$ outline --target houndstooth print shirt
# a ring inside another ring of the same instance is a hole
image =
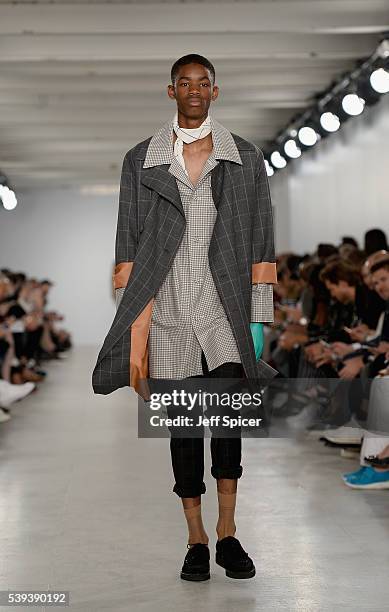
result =
[[[210,371],[226,362],[242,363],[233,333],[216,288],[208,262],[208,250],[217,213],[213,200],[211,188],[211,171],[219,163],[217,159],[225,159],[242,163],[237,147],[230,132],[210,116],[212,127],[213,150],[204,165],[195,187],[173,153],[173,119],[165,123],[154,135],[150,141],[143,167],[170,163],[169,171],[175,176],[186,218],[186,229],[172,266],[154,299],[149,336],[149,376],[153,378],[164,378],[179,379],[202,374],[201,354],[203,350]],[[252,311],[251,321],[266,322],[273,321],[273,286],[266,284],[255,284],[252,291]]]

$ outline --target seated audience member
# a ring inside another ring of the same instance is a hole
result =
[[[321,271],[319,278],[324,284],[332,299],[328,312],[327,323],[321,331],[321,338],[307,345],[304,352],[304,358],[316,371],[313,376],[329,378],[336,378],[338,374],[338,366],[331,348],[331,343],[336,341],[351,343],[347,329],[353,326],[361,317],[360,309],[363,291],[361,277],[358,269],[338,259],[329,262]],[[358,374],[359,363],[357,359],[352,363],[348,364],[348,368],[353,367]],[[342,376],[341,368],[338,376]],[[308,371],[306,365],[304,371]]]
[[[333,343],[330,348],[341,357],[344,365],[339,374],[340,378],[352,379],[360,375],[360,379],[348,389],[348,399],[352,407],[351,413],[357,413],[362,404],[364,398],[369,399],[371,379],[383,372],[388,366],[389,344],[389,256],[381,253],[370,269],[371,285],[380,297],[385,308],[379,319],[376,331],[372,339],[365,340],[365,344],[354,343],[350,346],[342,343]],[[351,354],[350,362],[354,365],[359,360],[358,366],[353,369],[348,368],[348,359]],[[387,401],[389,406],[389,387],[385,386],[385,392],[388,396]],[[366,418],[372,420],[368,411]],[[350,428],[350,436],[355,435]]]
[[[362,268],[362,276],[366,289],[364,302],[361,309],[362,314],[361,319],[367,322],[361,323],[353,328],[348,330],[349,335],[353,342],[352,345],[338,342],[332,344],[333,351],[340,357],[344,357],[362,346],[360,343],[373,340],[381,335],[386,309],[386,300],[381,296],[380,292],[374,290],[374,283],[371,271],[372,266],[380,261],[389,259],[389,253],[385,251],[380,251],[367,258]]]
[[[320,366],[331,363],[334,367],[339,360],[337,367],[340,378],[349,379],[355,378],[363,368],[365,363],[363,354],[353,354],[355,350],[350,333],[352,327],[365,326],[368,330],[372,320],[370,310],[366,307],[367,297],[366,291],[371,292],[361,281],[361,275],[357,269],[342,261],[329,263],[321,272],[321,277],[334,300],[345,306],[349,306],[349,312],[352,316],[351,324],[345,325],[338,324],[336,332],[327,336],[328,347],[323,351],[320,359],[316,361],[316,365]],[[343,339],[335,338],[335,334],[343,334]],[[340,361],[347,356],[347,361]]]
[[[8,269],[2,269],[0,275],[0,422],[10,419],[10,405],[28,394],[36,388],[36,383],[43,381],[46,373],[40,369],[41,359],[58,358],[60,352],[64,351],[71,347],[71,336],[65,329],[56,329],[56,323],[64,318],[56,312],[47,311],[47,295],[52,283],[47,280],[39,281],[33,278],[28,279],[24,273],[14,273]]]

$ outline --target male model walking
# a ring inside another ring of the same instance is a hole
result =
[[[218,96],[214,66],[201,55],[191,54],[178,59],[172,67],[168,95],[177,105],[175,115],[152,136],[129,151],[123,161],[116,242],[116,265],[113,279],[117,297],[116,315],[99,354],[93,374],[94,392],[106,394],[126,385],[132,386],[143,398],[148,399],[147,377],[159,379],[181,379],[200,376],[270,380],[276,372],[260,359],[263,341],[262,322],[273,322],[273,287],[276,277],[271,203],[263,154],[257,146],[231,133],[208,113],[210,105]],[[171,438],[170,445],[175,484],[173,490],[181,499],[188,527],[188,549],[181,572],[182,579],[201,581],[210,578],[208,539],[201,517],[201,495],[205,492],[203,438]],[[234,520],[238,479],[242,474],[240,437],[220,438],[211,437],[212,473],[217,483],[219,514],[217,525],[216,561],[232,578],[249,578],[255,575],[254,564],[235,536],[236,528]]]

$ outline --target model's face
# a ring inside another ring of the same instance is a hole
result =
[[[389,300],[389,270],[385,268],[381,268],[372,274],[372,279],[373,287],[380,297],[385,300]]]
[[[195,63],[180,66],[175,85],[168,85],[168,94],[171,99],[175,99],[177,103],[177,108],[180,113],[186,117],[193,119],[201,118],[206,116],[211,102],[217,98],[218,94],[218,86],[212,86],[210,73],[206,67]]]

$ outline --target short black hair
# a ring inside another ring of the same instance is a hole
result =
[[[188,54],[178,59],[173,65],[171,69],[171,82],[174,87],[175,83],[178,73],[180,67],[188,64],[195,63],[202,65],[210,71],[212,86],[215,82],[215,70],[213,64],[206,58],[200,55],[196,54]]]
[[[378,228],[374,228],[366,232],[364,240],[365,244],[365,251],[367,256],[368,256],[379,250],[388,250],[388,244],[386,235],[384,231]]]
[[[342,239],[342,245],[345,244],[349,244],[358,248],[358,243],[354,237],[350,236],[343,236]]]
[[[338,254],[338,248],[332,244],[322,243],[320,243],[317,248],[317,255],[320,260],[326,259],[328,257],[332,255]]]

